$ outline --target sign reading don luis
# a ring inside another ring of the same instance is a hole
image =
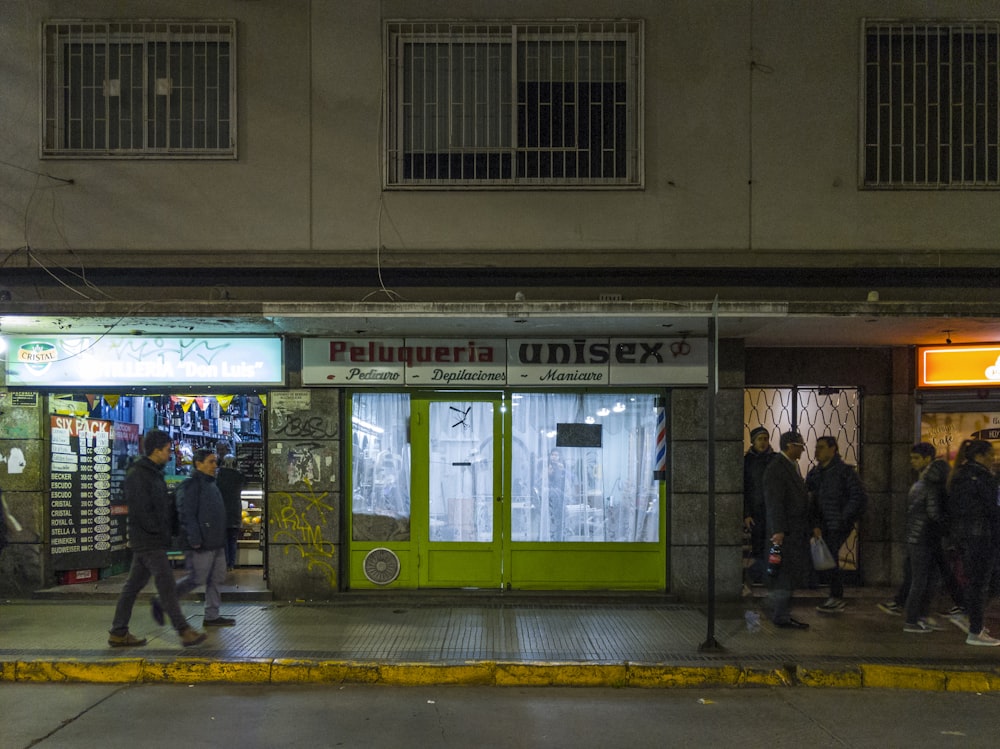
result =
[[[98,335],[82,336],[49,336],[13,337],[9,339],[8,384],[41,387],[105,387],[157,385],[284,385],[284,375],[282,340],[277,338],[158,337]]]
[[[338,339],[315,338],[303,340],[303,385],[395,386],[406,385],[453,387],[522,385],[575,387],[629,385],[702,385],[707,383],[707,342],[703,339],[611,339],[589,338],[560,339]]]

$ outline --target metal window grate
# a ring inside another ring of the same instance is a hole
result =
[[[837,441],[843,461],[861,469],[860,452],[861,395],[859,388],[843,387],[794,386],[790,388],[746,388],[744,394],[744,415],[746,432],[760,424],[769,430],[774,450],[778,451],[778,438],[780,433],[793,430],[801,433],[807,447],[800,464],[803,477],[815,464],[812,449],[818,437],[833,436]],[[860,573],[860,539],[856,528],[850,534],[838,552],[842,570]]]
[[[943,22],[866,21],[864,25],[864,60],[863,185],[869,188],[968,188],[996,189],[1000,182],[1000,21]]]
[[[386,26],[387,153],[386,158],[386,186],[404,186],[640,186],[640,163],[641,21],[501,22],[453,22],[389,21]]]
[[[797,386],[788,388],[749,388],[744,391],[744,414],[747,432],[758,425],[768,428],[775,450],[780,433],[793,430],[801,433],[808,447],[802,463],[803,474],[814,464],[811,449],[818,437],[830,435],[837,439],[841,456],[845,462],[860,467],[860,422],[861,398],[859,389],[852,387]]]
[[[50,21],[43,28],[43,108],[41,142],[43,156],[134,158],[138,156],[232,158],[236,157],[235,21]]]

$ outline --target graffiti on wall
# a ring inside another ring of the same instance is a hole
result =
[[[273,499],[270,503],[269,522],[271,543],[284,545],[284,553],[289,554],[294,550],[299,552],[309,571],[321,574],[333,589],[337,583],[337,574],[334,542],[324,539],[324,529],[331,528],[334,509],[328,502],[328,492],[315,492],[311,486],[304,492],[279,492],[272,495]]]

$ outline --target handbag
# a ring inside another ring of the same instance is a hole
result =
[[[810,551],[813,565],[815,570],[820,571],[824,571],[832,569],[836,567],[836,562],[831,552],[824,539],[813,537],[810,542]]]

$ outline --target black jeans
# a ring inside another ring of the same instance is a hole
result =
[[[906,612],[906,624],[915,624],[919,619],[924,618],[928,615],[931,594],[933,590],[937,571],[932,548],[926,544],[908,544],[908,557],[911,573],[911,582],[905,604]]]
[[[180,632],[189,626],[180,608],[177,595],[174,575],[165,549],[154,550],[134,552],[129,575],[123,587],[117,603],[111,633],[120,636],[128,632],[130,619],[136,598],[152,577],[154,581],[162,607],[176,630]]]
[[[965,593],[965,602],[969,620],[969,634],[977,634],[982,631],[984,611],[986,606],[991,578],[995,567],[995,549],[990,537],[969,537],[963,540],[964,547],[963,564],[968,583]]]

